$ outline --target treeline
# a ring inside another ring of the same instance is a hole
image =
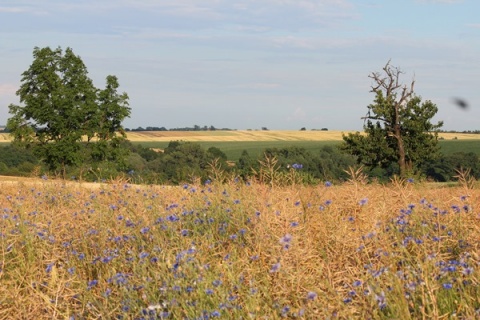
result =
[[[268,182],[276,174],[276,182],[280,176],[287,184],[295,176],[296,182],[309,183],[318,183],[322,181],[344,181],[349,178],[348,169],[356,166],[356,159],[352,156],[344,153],[334,146],[325,146],[316,151],[309,151],[302,147],[266,148],[260,157],[253,157],[245,150],[237,161],[229,161],[224,153],[216,147],[205,149],[197,143],[173,141],[161,153],[126,140],[124,147],[130,151],[125,163],[121,164],[106,161],[94,167],[84,166],[68,168],[67,178],[88,181],[98,181],[105,179],[125,178],[134,183],[163,184],[180,184],[186,182],[199,181],[203,182],[221,177],[237,178],[245,180],[256,179]],[[480,178],[480,167],[479,157],[474,153],[459,152],[447,155],[443,155],[433,162],[422,164],[415,176],[439,182],[454,181],[459,169],[469,169],[472,176],[476,179]],[[49,171],[30,150],[16,147],[12,145],[0,146],[0,175],[39,176]],[[363,169],[370,179],[386,181],[399,170],[393,165],[387,168]]]
[[[147,126],[146,128],[140,127],[139,127],[135,129],[126,128],[125,131],[134,131],[132,132],[139,131],[214,131],[218,130],[227,131],[232,131],[237,129],[223,128],[217,128],[212,125],[210,126],[203,126],[195,125],[192,127],[188,127],[172,128],[168,129],[164,127],[159,127]]]
[[[466,130],[462,131],[452,130],[438,130],[438,132],[443,133],[456,133],[473,134],[480,134],[480,130]]]

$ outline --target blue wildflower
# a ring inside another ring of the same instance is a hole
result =
[[[207,295],[210,295],[214,293],[215,292],[211,289],[206,289],[205,292]]]
[[[280,268],[281,265],[279,261],[278,263],[272,265],[271,270],[270,268],[270,273],[278,272]]]
[[[54,264],[55,263],[51,263],[49,264],[48,264],[45,271],[47,272],[45,273],[50,273],[52,271]]]
[[[442,283],[442,287],[447,290],[452,289],[453,286],[452,283],[444,283],[443,285]]]
[[[90,289],[98,284],[98,280],[92,280],[88,282],[87,286],[87,290],[91,290]]]
[[[307,300],[315,300],[317,297],[318,296],[316,292],[311,291],[307,293]]]

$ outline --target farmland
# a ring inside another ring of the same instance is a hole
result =
[[[229,160],[237,161],[244,149],[252,156],[256,157],[262,153],[266,148],[279,148],[288,147],[293,145],[304,148],[310,151],[315,151],[327,145],[336,145],[342,141],[342,134],[346,134],[349,132],[337,131],[262,131],[236,130],[234,131],[152,131],[128,132],[127,137],[133,143],[137,143],[149,148],[162,149],[166,148],[169,142],[177,140],[182,141],[188,141],[197,143],[207,150],[210,147],[216,147],[223,151],[227,156]],[[480,155],[480,136],[477,134],[455,133],[439,133],[440,139],[439,144],[445,154],[450,154],[456,152],[473,152]],[[0,143],[9,143],[10,141],[8,134],[0,133]]]
[[[466,180],[452,187],[397,180],[388,185],[368,184],[355,180],[339,185],[328,183],[316,186],[293,185],[282,187],[253,181],[246,183],[232,181],[222,184],[214,181],[204,185],[191,184],[177,187],[131,185],[121,181],[99,184],[74,183],[45,179],[4,178],[10,181],[0,182],[1,231],[0,252],[0,318],[11,319],[99,319],[209,319],[286,318],[319,319],[333,318],[386,319],[449,318],[475,319],[480,314],[480,243],[480,190]]]

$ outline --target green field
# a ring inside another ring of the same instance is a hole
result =
[[[230,142],[220,141],[199,141],[194,143],[200,144],[203,148],[207,149],[211,147],[216,147],[223,151],[227,156],[229,160],[236,161],[240,156],[243,150],[247,150],[251,157],[255,157],[259,155],[267,148],[281,148],[293,146],[302,147],[312,152],[316,152],[325,146],[335,146],[340,143],[337,141],[244,141],[240,142],[234,141]],[[441,140],[439,143],[444,154],[451,154],[457,152],[473,152],[480,155],[480,140]],[[140,144],[145,147],[163,149],[167,147],[170,142],[150,141],[135,141],[134,144]]]

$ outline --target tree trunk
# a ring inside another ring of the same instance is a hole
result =
[[[403,138],[401,133],[400,124],[397,123],[395,126],[395,136],[397,140],[398,146],[398,162],[400,171],[400,175],[403,179],[406,175],[406,159],[404,143]],[[398,107],[396,107],[396,113],[398,116]]]
[[[399,158],[398,162],[400,170],[400,176],[405,179],[407,170],[406,166],[406,162],[405,151],[402,137],[400,136],[398,140],[398,148]]]

